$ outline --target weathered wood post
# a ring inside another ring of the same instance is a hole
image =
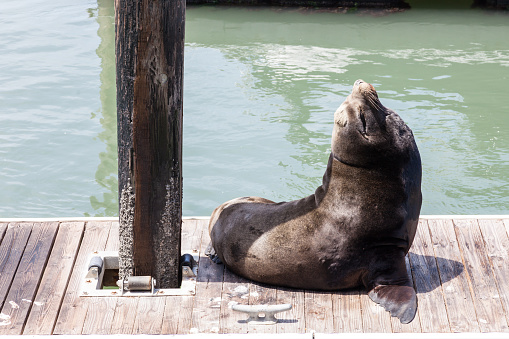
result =
[[[120,232],[119,270],[120,278],[125,279],[130,276],[150,275],[156,279],[158,288],[177,288],[180,284],[179,260],[180,256],[182,181],[182,104],[185,5],[185,0],[115,0],[118,139],[118,164]]]

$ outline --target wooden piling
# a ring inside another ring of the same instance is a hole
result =
[[[116,42],[119,169],[120,232],[120,277],[147,275],[155,277],[158,288],[174,288],[180,285],[179,262],[180,252],[182,185],[182,102],[185,0],[116,0]]]

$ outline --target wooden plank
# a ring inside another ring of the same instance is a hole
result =
[[[72,270],[83,234],[85,222],[67,222],[59,225],[58,232],[47,264],[25,327],[23,334],[36,335],[51,335],[62,301],[64,293],[71,275]]]
[[[21,259],[30,235],[32,229],[33,223],[13,223],[9,224],[0,248],[0,308],[2,308],[12,283],[19,263]]]
[[[132,334],[134,329],[134,325],[138,310],[138,304],[139,298],[118,298],[116,305],[115,312],[112,323],[111,334]]]
[[[392,331],[395,333],[421,333],[422,331],[420,323],[420,318],[419,305],[417,311],[417,312],[413,321],[408,324],[402,324],[398,318],[392,317],[391,318]],[[412,279],[412,283],[415,289],[415,282],[413,278],[410,261],[409,258],[409,254],[406,254],[405,260],[407,271],[408,276]],[[419,304],[419,299],[418,302]]]
[[[418,300],[418,312],[414,321],[420,322],[422,332],[430,333],[449,332],[451,331],[450,327],[437,265],[437,261],[434,254],[427,220],[420,220],[414,241],[409,253],[414,283],[417,292]]]
[[[81,334],[82,332],[88,308],[90,304],[90,297],[79,297],[80,286],[88,264],[87,260],[90,254],[95,251],[104,251],[110,229],[111,222],[88,222],[85,226],[85,232],[75,264],[69,283],[67,287],[61,309],[59,313],[53,334]]]
[[[0,223],[0,245],[1,243],[1,242],[6,232],[8,225],[8,223]]]
[[[277,288],[253,282],[250,286],[249,295],[249,305],[275,305],[277,302]],[[248,333],[277,333],[277,325],[256,325],[248,323]]]
[[[110,334],[112,324],[117,302],[115,297],[87,297],[86,302],[87,307],[85,319],[83,323],[82,334],[92,334],[101,335]]]
[[[238,276],[227,269],[224,270],[224,279],[222,287],[220,315],[220,333],[248,333],[247,314],[238,312],[232,310],[232,305],[239,304],[248,305],[250,301],[250,281],[239,276]]]
[[[305,294],[304,290],[300,290],[283,288],[279,288],[277,292],[277,304],[292,304],[292,309],[286,312],[279,313],[277,317],[279,320],[277,326],[277,333],[305,333]]]
[[[87,301],[88,303],[88,308],[83,326],[82,334],[94,334],[103,335],[111,333],[111,328],[115,312],[117,301],[120,298],[114,297],[89,297]],[[104,223],[103,225],[109,228],[109,233],[104,251],[118,251],[119,247],[119,226],[117,221],[113,223]]]
[[[304,294],[305,302],[305,316],[306,332],[331,333],[334,331],[333,320],[333,315],[331,311],[333,307],[331,294],[328,292],[308,291],[306,290]]]
[[[332,294],[333,308],[334,332],[339,333],[363,333],[362,324],[362,315],[360,293],[365,293],[365,290],[353,289],[341,291]]]
[[[11,325],[0,327],[0,335],[14,335],[21,334],[32,305],[38,286],[51,251],[58,227],[58,222],[50,223],[37,223],[33,225],[30,237],[24,251],[23,256],[17,269],[16,274],[1,312],[5,316],[10,317]]]
[[[188,334],[191,326],[192,316],[192,311],[194,303],[194,296],[172,296],[170,297],[165,297],[166,301],[161,332],[161,334]],[[184,220],[182,228],[182,252],[195,255],[199,253],[203,228],[205,228],[207,221],[205,220]]]
[[[161,332],[166,299],[165,297],[138,297],[138,302],[137,315],[134,323],[133,334],[160,334]]]
[[[110,231],[108,235],[108,239],[105,247],[105,251],[118,251],[119,249],[120,244],[119,231],[119,223],[117,222],[112,222],[110,227]]]
[[[195,296],[183,296],[178,298],[181,299],[180,303],[178,324],[177,327],[177,334],[189,334],[192,322],[192,316],[195,299]],[[169,304],[167,301],[167,305]]]
[[[493,274],[493,270],[486,253],[483,239],[476,219],[472,219],[468,220],[453,220],[458,241],[464,264],[467,270],[472,295],[478,322],[482,332],[491,332],[508,331],[508,326],[507,322]]]
[[[194,296],[174,296],[172,297],[167,297],[166,299],[163,324],[162,327],[161,334],[189,334],[192,320],[192,313],[194,305]],[[171,310],[172,316],[168,317],[169,310]]]
[[[479,224],[484,241],[486,252],[491,264],[494,274],[495,282],[498,289],[498,295],[505,311],[506,321],[509,321],[509,268],[507,263],[509,262],[509,239],[503,220],[485,220],[479,219]]]
[[[366,291],[361,291],[360,295],[360,299],[362,314],[362,327],[364,333],[375,333],[373,332],[392,333],[391,318],[390,313],[386,311],[383,307],[373,302],[369,297]]]
[[[182,240],[181,244],[183,253],[186,252],[192,254],[192,252],[199,253],[200,248],[202,239],[203,230],[207,228],[208,220],[203,220],[190,219],[186,220],[183,220],[182,229]]]
[[[200,261],[199,263],[196,290],[195,305],[193,309],[192,322],[190,333],[215,333],[219,332],[220,326],[220,316],[221,296],[223,279],[224,265],[218,265],[214,263],[207,257],[203,254],[210,241],[207,228],[203,228],[202,243],[200,247]]]
[[[451,332],[479,332],[480,330],[476,316],[473,302],[467,278],[467,274],[463,267],[462,260],[457,241],[452,220],[437,220],[428,220],[428,224],[430,231],[433,248],[436,259],[443,290]]]

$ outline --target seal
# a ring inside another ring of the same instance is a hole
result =
[[[406,269],[405,258],[415,236],[422,201],[421,186],[422,173],[420,156],[411,130],[398,114],[382,105],[373,86],[357,79],[350,94],[334,114],[331,152],[321,186],[311,195],[300,200],[276,203],[260,197],[243,197],[226,202],[215,209],[211,216],[209,227],[211,242],[207,254],[217,263],[223,262],[228,269],[239,275],[258,282],[301,289],[324,290],[337,290],[365,286],[370,298],[405,323],[412,321],[417,309],[417,297]]]

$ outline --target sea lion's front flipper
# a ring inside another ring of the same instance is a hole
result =
[[[414,288],[409,286],[393,285],[378,285],[371,290],[368,294],[372,301],[383,306],[386,311],[390,312],[391,316],[396,317],[404,324],[410,323],[414,319],[417,308],[417,297]]]
[[[212,242],[211,241],[205,251],[205,255],[209,257],[214,263],[218,264],[222,264],[222,262],[221,260],[217,254],[212,244]]]

